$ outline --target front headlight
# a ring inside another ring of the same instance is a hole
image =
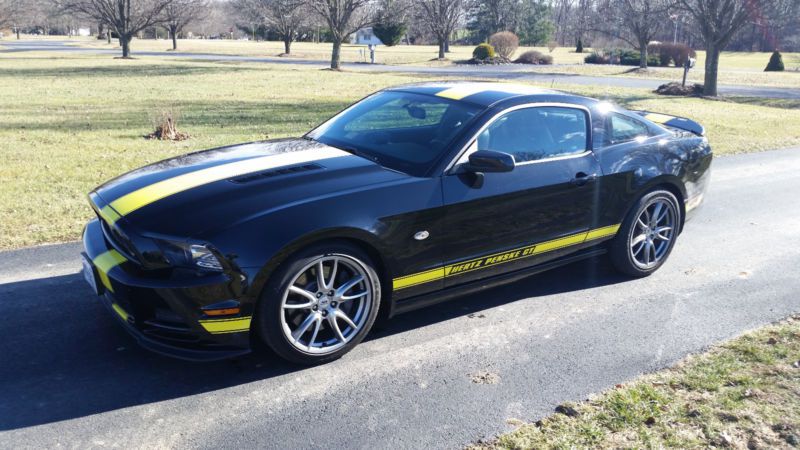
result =
[[[177,266],[204,269],[202,270],[222,271],[222,264],[210,249],[204,245],[180,242],[166,241],[160,240],[158,243],[163,252],[165,258],[170,265]]]
[[[222,269],[222,265],[216,256],[206,247],[202,245],[193,244],[189,246],[189,251],[192,263],[196,266],[206,269],[221,271]]]

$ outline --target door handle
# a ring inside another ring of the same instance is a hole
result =
[[[589,183],[594,181],[598,178],[597,174],[587,174],[583,172],[578,172],[575,176],[569,183],[575,186],[583,186]]]

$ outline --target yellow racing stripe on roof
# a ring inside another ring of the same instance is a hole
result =
[[[195,171],[157,182],[134,191],[120,197],[110,203],[110,207],[120,216],[124,216],[136,210],[166,197],[207,184],[250,173],[296,164],[307,163],[317,160],[349,155],[349,153],[333,148],[286,153],[242,160]]]
[[[489,90],[485,85],[464,85],[462,86],[458,86],[446,89],[435,94],[437,96],[451,99],[456,100],[460,100],[466,97]]]

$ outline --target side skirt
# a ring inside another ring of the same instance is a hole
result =
[[[451,287],[438,291],[402,300],[395,304],[390,317],[433,305],[461,296],[517,281],[524,278],[562,266],[586,259],[602,255],[608,252],[605,247],[596,247],[577,252],[573,254],[539,265],[526,268],[484,279],[474,281],[460,285]]]

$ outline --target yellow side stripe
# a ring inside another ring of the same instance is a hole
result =
[[[618,231],[620,227],[620,224],[617,224],[593,230],[587,233],[586,241],[590,241],[596,239],[602,238],[615,235]]]
[[[207,320],[200,320],[199,322],[205,330],[212,334],[219,334],[249,331],[251,322],[251,317],[242,317],[240,318]]]
[[[349,153],[336,149],[324,149],[285,153],[243,160],[199,170],[163,180],[136,190],[120,197],[110,203],[110,207],[118,213],[118,217],[126,215],[136,210],[161,199],[202,185],[246,174],[279,167],[322,159],[349,155]]]
[[[97,269],[102,283],[110,292],[115,292],[108,277],[108,272],[113,268],[121,264],[126,261],[125,257],[117,251],[112,249],[99,255],[92,260]]]
[[[414,274],[404,276],[393,279],[393,289],[397,290],[414,286],[486,268],[495,266],[509,262],[521,260],[529,257],[594,240],[615,235],[620,227],[620,223],[592,230],[571,235],[537,244],[497,253],[486,256],[460,262]]]

